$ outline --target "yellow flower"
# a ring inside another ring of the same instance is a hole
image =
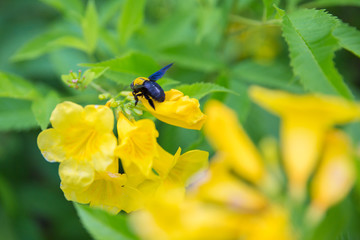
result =
[[[342,132],[338,130],[334,130],[327,134],[326,139],[323,157],[318,170],[315,175],[311,185],[311,194],[312,202],[310,210],[310,215],[314,215],[312,219],[321,217],[329,207],[333,206],[346,196],[346,195],[350,190],[356,178],[355,167],[353,156],[353,150],[351,147],[350,139]]]
[[[231,173],[231,169],[226,164],[226,157],[220,153],[217,153],[215,157],[211,161],[211,165],[206,177],[200,186],[197,187],[196,192],[198,198],[202,199],[223,205],[229,206],[233,209],[237,209],[245,211],[256,211],[263,210],[268,204],[268,200],[255,188],[241,181],[233,175]]]
[[[141,193],[137,189],[132,187],[128,185],[127,180],[126,174],[121,174],[109,172],[102,172],[100,173],[96,173],[96,176],[94,180],[89,186],[82,189],[76,188],[75,189],[67,185],[62,182],[61,187],[64,193],[67,200],[85,204],[90,203],[90,206],[101,208],[115,214],[122,210],[129,212],[137,210],[143,206],[143,198]]]
[[[205,170],[208,166],[208,159],[209,153],[205,151],[197,150],[192,150],[180,155],[181,150],[180,148],[174,156],[174,158],[172,166],[169,170],[164,168],[163,162],[158,158],[154,163],[154,168],[155,170],[163,180],[164,189],[172,188],[176,188],[178,187],[183,188],[188,185],[189,181],[195,174],[201,170]]]
[[[295,239],[291,227],[288,211],[276,204],[256,187],[261,187],[242,180],[244,176],[258,184],[263,183],[258,180],[265,180],[265,170],[259,153],[239,124],[233,112],[220,103],[213,100],[205,107],[208,114],[208,122],[205,126],[205,132],[214,145],[219,150],[211,162],[210,170],[198,181],[193,184],[185,196],[182,188],[177,187],[181,184],[168,184],[173,188],[165,188],[166,191],[160,191],[149,200],[144,211],[138,212],[131,216],[135,228],[143,239],[165,239],[169,240],[192,239]],[[160,176],[172,175],[181,157],[176,161],[178,152],[173,160],[170,158],[162,162],[166,167],[158,169]],[[154,160],[154,170],[158,165]],[[171,165],[176,166],[168,172]],[[246,166],[248,159],[251,166]],[[164,177],[165,183],[169,177]],[[237,152],[241,157],[236,156]]]
[[[106,106],[89,105],[84,108],[72,102],[64,102],[57,105],[51,116],[50,120],[53,128],[42,131],[38,137],[38,146],[45,159],[51,162],[60,162],[60,167],[59,174],[64,176],[63,181],[71,183],[80,187],[88,186],[92,181],[95,175],[94,171],[105,171],[113,165],[116,160],[114,153],[117,142],[116,138],[113,133],[113,125],[114,119],[112,111]]]
[[[286,210],[280,207],[276,206],[272,206],[263,211],[258,214],[248,215],[243,216],[242,223],[241,238],[239,239],[254,240],[259,240],[257,239],[266,240],[274,240],[272,239],[281,240],[285,240],[298,239],[295,234],[290,225],[290,219],[289,215]]]
[[[130,218],[132,225],[142,239],[151,240],[182,240],[186,239],[190,240],[211,239],[237,239],[239,226],[242,226],[236,221],[236,217],[232,214],[217,208],[203,204],[193,199],[187,199],[184,201],[182,192],[175,189],[167,192],[164,192],[153,199],[147,204],[146,210],[137,212],[131,215]]]
[[[127,172],[131,164],[135,164],[142,173],[146,176],[150,174],[154,158],[158,156],[156,139],[158,135],[154,122],[148,119],[145,119],[137,121],[131,121],[125,117],[121,112],[120,112],[117,124],[118,135],[119,141],[119,145],[115,151],[116,155],[119,156],[122,162],[125,172]]]
[[[218,101],[213,100],[208,102],[205,108],[205,112],[208,117],[208,119],[205,125],[205,133],[210,142],[214,147],[214,148],[227,156],[226,160],[233,166],[235,171],[245,178],[253,182],[258,183],[264,178],[264,168],[261,157],[256,148],[243,129],[238,123],[237,117],[234,112],[226,107]]]
[[[130,216],[130,222],[142,239],[151,240],[160,240],[164,239],[169,240],[180,240],[187,239],[191,240],[208,239],[220,239],[224,240],[239,239],[277,239],[282,240],[295,239],[291,235],[291,231],[289,227],[289,219],[286,213],[283,209],[275,207],[267,209],[262,212],[242,212],[200,201],[198,199],[189,197],[184,198],[181,192],[175,189],[161,194],[149,201],[144,211],[136,212]]]
[[[198,172],[207,168],[208,164],[208,152],[199,150],[194,150],[181,154],[181,149],[179,148],[175,155],[172,155],[157,145],[159,156],[154,158],[153,167],[153,171],[146,177],[138,172],[138,168],[132,165],[132,167],[125,171],[132,185],[136,186],[142,193],[151,197],[159,192],[166,191],[173,189],[180,189],[184,190],[193,176]]]
[[[208,153],[204,151],[194,150],[181,155],[181,149],[180,148],[174,156],[163,149],[156,141],[158,134],[152,121],[147,119],[136,121],[131,121],[125,117],[121,112],[118,121],[119,146],[116,148],[115,152],[121,159],[124,171],[127,175],[129,185],[134,186],[146,195],[152,195],[161,189],[169,189],[175,187],[180,187],[184,189],[188,179],[198,171],[206,167],[208,162]]]
[[[335,124],[345,123],[360,118],[360,109],[358,105],[340,98],[336,97],[312,94],[304,95],[295,95],[281,91],[269,90],[259,87],[251,87],[250,94],[253,100],[265,108],[281,117],[281,135],[283,155],[285,168],[290,182],[290,186],[293,196],[300,199],[303,198],[305,188],[308,178],[313,171],[324,139],[325,133]]]
[[[155,110],[150,106],[148,102],[144,97],[140,97],[141,101],[145,107],[150,113],[161,121],[172,125],[181,127],[183,128],[199,130],[201,129],[207,117],[201,112],[199,103],[197,99],[186,96],[181,92],[172,88],[170,91],[165,91],[165,102],[160,102],[154,101]]]

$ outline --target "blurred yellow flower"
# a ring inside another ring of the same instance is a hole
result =
[[[210,101],[205,110],[208,115],[208,121],[205,126],[205,133],[218,151],[212,160],[210,168],[202,177],[189,188],[187,194],[183,195],[183,189],[174,184],[169,188],[150,198],[143,211],[135,213],[131,216],[134,226],[143,239],[165,239],[169,240],[192,239],[278,239],[295,239],[289,218],[288,211],[272,202],[259,188],[260,180],[264,180],[265,172],[261,157],[256,148],[238,123],[234,113],[222,104],[215,101]],[[169,159],[162,166],[176,166],[181,160],[181,155],[178,161]],[[241,177],[251,180],[258,185],[243,181]],[[158,171],[166,174],[168,167],[164,169],[160,168]],[[173,174],[173,170],[169,170],[169,176]],[[158,162],[154,161],[155,170]],[[176,153],[175,160],[180,153]]]
[[[162,149],[159,144],[158,147],[157,145],[159,156],[154,158],[153,166],[153,170],[147,177],[140,173],[135,165],[131,165],[129,169],[124,171],[129,177],[129,182],[142,192],[144,194],[151,197],[159,192],[166,191],[173,189],[181,189],[184,191],[192,177],[198,172],[207,168],[208,164],[208,152],[199,150],[194,150],[181,154],[181,150],[180,147],[174,156]]]
[[[60,162],[60,168],[59,170],[60,176],[64,176],[63,181],[68,182],[83,187],[88,186],[94,178],[94,171],[106,171],[116,160],[114,153],[117,142],[116,138],[113,133],[114,116],[112,112],[109,108],[104,106],[90,105],[84,108],[72,102],[64,102],[57,105],[51,116],[50,120],[53,128],[42,131],[38,137],[38,146],[45,159],[51,162]]]
[[[218,101],[213,100],[208,102],[205,107],[205,112],[208,118],[204,128],[207,137],[216,150],[226,155],[226,161],[233,166],[236,172],[243,177],[255,183],[258,183],[264,180],[264,166],[260,155],[258,151],[239,123],[234,112],[226,107]]]
[[[181,240],[185,239],[194,240],[204,239],[215,240],[220,239],[224,240],[241,239],[251,239],[255,240],[260,239],[271,239],[283,240],[296,239],[290,234],[292,233],[289,227],[289,219],[285,211],[279,208],[273,207],[261,212],[245,212],[235,211],[225,206],[217,205],[200,201],[198,199],[191,197],[184,198],[180,191],[176,189],[170,191],[164,192],[153,199],[147,204],[146,210],[137,212],[131,215],[130,219],[135,229],[142,239],[151,240]]]
[[[238,229],[241,225],[237,220],[235,214],[232,214],[210,205],[203,204],[195,199],[188,199],[184,200],[183,195],[181,190],[174,189],[168,192],[164,192],[148,202],[146,210],[137,212],[131,215],[130,218],[132,225],[143,240],[182,240],[186,239],[191,240],[210,239],[237,239],[238,233]]]
[[[122,174],[109,172],[96,173],[95,179],[88,187],[81,189],[75,188],[75,189],[70,186],[66,185],[62,182],[61,187],[64,193],[67,200],[85,204],[89,203],[91,207],[92,206],[104,209],[110,212],[115,214],[122,210],[129,212],[136,210],[143,206],[143,199],[142,195],[136,188],[132,187],[127,184],[127,178],[126,174]]]
[[[311,184],[311,198],[312,200],[310,216],[315,219],[318,216],[311,216],[311,214],[319,215],[318,217],[322,216],[328,208],[336,204],[347,195],[354,183],[356,177],[355,168],[355,164],[353,158],[354,151],[351,146],[350,140],[344,133],[339,130],[334,130],[326,135],[323,158]]]
[[[121,112],[118,117],[117,128],[118,132],[119,144],[115,151],[116,155],[119,156],[122,162],[125,172],[127,172],[131,164],[135,164],[142,173],[146,176],[150,174],[153,163],[154,158],[158,156],[156,139],[158,135],[154,122],[148,119],[145,119],[137,121],[131,121],[125,117]]]
[[[165,102],[160,102],[154,101],[155,110],[151,107],[146,99],[142,97],[139,98],[145,107],[150,113],[161,121],[172,125],[181,127],[183,128],[199,130],[201,129],[207,117],[201,112],[199,103],[197,99],[186,96],[181,92],[172,88],[170,91],[165,91]]]
[[[270,111],[280,116],[282,122],[281,127],[281,132],[282,150],[284,161],[285,169],[290,182],[290,189],[294,197],[301,199],[304,197],[304,193],[307,181],[314,169],[321,149],[325,134],[333,125],[352,121],[360,118],[360,108],[357,104],[338,97],[326,96],[318,94],[298,95],[287,93],[282,91],[270,90],[259,87],[251,87],[250,94],[254,101]]]
[[[208,201],[228,206],[233,209],[251,212],[256,211],[260,211],[266,208],[269,203],[266,197],[254,187],[240,180],[230,172],[233,169],[226,164],[226,157],[220,153],[216,153],[211,162],[210,168],[203,182],[195,190],[198,198]]]
[[[164,189],[179,188],[183,188],[189,184],[189,180],[199,171],[204,170],[208,167],[208,159],[209,153],[205,151],[197,150],[192,150],[180,155],[181,151],[180,147],[176,154],[175,154],[170,168],[165,169],[162,159],[157,159],[154,163],[154,170],[158,173],[160,178],[162,178],[162,182]]]

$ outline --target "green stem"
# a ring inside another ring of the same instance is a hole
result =
[[[251,19],[236,15],[231,15],[230,18],[230,20],[241,23],[243,23],[247,25],[253,25],[258,26],[264,24],[260,21]]]
[[[297,3],[298,5],[299,0],[287,0],[286,8],[287,12],[290,12],[288,13],[292,12],[296,9]]]
[[[93,82],[92,81],[89,85],[96,90],[102,93],[108,93],[108,91],[104,90],[101,86]]]
[[[263,9],[262,21],[265,22],[267,21],[267,7],[265,3],[265,1],[263,1],[264,8]]]
[[[236,15],[231,15],[230,17],[232,21],[237,21],[235,22],[243,23],[249,25],[255,26],[268,25],[276,25],[280,23],[281,23],[281,21],[277,19],[270,20],[266,21],[260,21],[247,18]]]

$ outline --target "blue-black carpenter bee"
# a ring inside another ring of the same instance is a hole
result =
[[[155,110],[155,106],[154,105],[153,100],[160,102],[163,102],[165,99],[165,95],[164,91],[161,87],[156,81],[161,78],[165,73],[173,64],[174,63],[171,63],[148,77],[149,78],[141,77],[137,78],[132,82],[130,86],[133,89],[132,93],[134,97],[135,101],[135,107],[139,101],[138,97],[143,96],[146,98],[149,103],[151,107]]]

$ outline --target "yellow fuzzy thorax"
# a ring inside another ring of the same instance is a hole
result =
[[[133,83],[135,85],[141,85],[145,82],[143,81],[149,81],[149,79],[144,77],[139,77],[135,79]]]

